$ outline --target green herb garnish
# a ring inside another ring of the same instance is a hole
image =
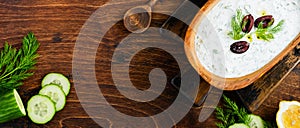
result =
[[[264,40],[265,41],[269,41],[273,39],[274,39],[274,34],[282,30],[282,27],[284,23],[284,20],[281,20],[275,27],[271,27],[263,28],[262,25],[263,27],[262,23],[259,24],[257,30],[256,29],[255,33],[258,39]]]
[[[233,118],[232,117],[230,113],[226,111],[225,112],[222,108],[218,107],[216,109],[216,118],[222,121],[222,123],[216,123],[216,125],[220,128],[227,128],[231,125],[235,123],[235,119]]]
[[[248,114],[246,109],[242,107],[240,107],[233,101],[224,95],[223,94],[224,104],[223,108],[219,107],[217,107],[215,112],[216,118],[220,120],[222,122],[217,122],[216,125],[220,128],[227,128],[232,125],[238,123],[242,123],[248,126],[253,126],[252,118],[248,115],[254,115],[252,114]],[[273,128],[274,124],[262,120],[265,128]]]
[[[22,85],[22,80],[23,80],[34,74],[32,72],[28,72],[28,70],[32,69],[33,67],[36,63],[36,57],[37,59],[38,55],[36,52],[39,47],[39,44],[36,38],[33,33],[29,33],[28,35],[24,37],[23,42],[23,44],[21,48],[17,50],[16,48],[12,48],[12,46],[7,43],[4,44],[4,47],[2,51],[0,51],[0,92],[9,89],[13,89],[18,87]]]
[[[243,33],[242,30],[241,25],[244,15],[243,15],[241,10],[239,9],[238,8],[237,13],[236,15],[232,17],[231,22],[232,31],[229,32],[228,35],[235,40],[238,40],[244,37],[245,35],[244,31]]]
[[[223,94],[224,101],[224,105],[225,109],[220,108],[222,107],[217,107],[216,110],[216,118],[222,121],[222,123],[216,123],[216,125],[220,128],[226,128],[233,124],[238,122],[239,123],[243,123],[247,125],[249,125],[249,124],[251,121],[245,108],[239,108],[236,103],[232,101],[227,97],[224,95]]]

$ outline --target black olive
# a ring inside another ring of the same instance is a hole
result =
[[[262,24],[262,28],[266,28],[272,25],[273,25],[274,21],[274,19],[272,15],[266,15],[261,17],[260,17],[255,20],[254,25],[256,27],[258,27],[261,22]]]
[[[252,28],[254,23],[254,19],[252,15],[250,14],[248,15],[246,15],[243,19],[241,25],[242,31],[245,33],[249,33],[250,32]]]
[[[245,41],[239,41],[234,43],[230,46],[230,50],[234,53],[239,54],[246,52],[249,48],[249,43]]]

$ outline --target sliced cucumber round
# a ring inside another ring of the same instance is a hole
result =
[[[56,111],[55,108],[55,106],[51,99],[49,97],[41,95],[35,95],[28,101],[27,110],[29,118],[35,123],[38,124],[45,124],[51,120],[54,116]]]
[[[50,84],[44,87],[40,90],[39,94],[47,96],[52,100],[55,104],[56,111],[59,111],[63,109],[65,105],[66,101],[66,97],[63,91],[58,85],[54,84]]]
[[[232,125],[227,128],[248,128],[250,127],[245,124],[241,123],[236,123]]]
[[[59,85],[62,89],[66,96],[69,94],[70,88],[70,83],[68,79],[69,78],[66,78],[63,74],[57,73],[51,73],[47,74],[43,79],[42,82],[41,86],[42,84],[42,88],[43,87],[49,84],[55,84]]]
[[[2,123],[15,119],[22,117],[26,115],[26,112],[21,99],[18,93],[15,89],[14,89],[2,94],[1,92],[0,97],[0,123]]]
[[[250,125],[249,123],[250,128],[264,128],[264,122],[261,118],[261,117],[258,116],[253,114],[250,114],[248,115],[251,120]]]

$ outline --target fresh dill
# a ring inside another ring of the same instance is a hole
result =
[[[216,113],[216,118],[222,121],[223,122],[219,122],[215,124],[220,128],[227,128],[231,125],[235,123],[235,119],[233,118],[234,117],[230,115],[232,114],[227,111],[224,111],[222,108],[218,107],[217,106],[216,111],[215,115]]]
[[[247,125],[249,125],[251,121],[245,108],[239,108],[237,104],[233,101],[232,101],[227,97],[224,95],[223,94],[224,104],[225,109],[218,107],[216,109],[216,118],[222,121],[222,123],[216,123],[216,125],[220,128],[227,128],[231,125],[238,122],[239,123],[243,123]]]
[[[224,95],[223,94],[224,105],[223,103],[223,108],[219,107],[217,107],[215,111],[215,115],[218,120],[220,120],[220,122],[217,122],[216,125],[219,128],[227,128],[232,125],[236,123],[242,123],[248,126],[251,126],[252,119],[251,118],[244,107],[240,107],[233,101]],[[263,120],[264,126],[266,128],[274,128],[275,125],[271,123],[264,121]]]
[[[228,34],[232,39],[237,40],[238,40],[244,37],[245,35],[245,34],[242,30],[241,24],[244,16],[242,13],[243,12],[239,9],[238,8],[236,15],[232,17],[231,21],[231,25],[232,31],[231,30]]]
[[[281,20],[276,26],[272,27],[271,28],[273,22],[270,22],[269,27],[264,28],[263,26],[263,22],[259,23],[258,27],[257,27],[255,32],[254,32],[257,38],[265,41],[269,41],[273,39],[274,39],[274,34],[275,34],[282,30],[284,22],[284,20]],[[240,26],[246,26],[245,21],[243,25],[242,23],[244,16],[241,9],[237,9],[236,13],[237,14],[233,16],[231,20],[231,26],[232,32],[231,30],[228,34],[231,38],[235,40],[239,40],[243,38],[243,37],[247,34],[242,31],[242,27]]]
[[[33,75],[33,73],[29,71],[29,70],[33,69],[34,65],[38,62],[36,60],[38,56],[37,51],[38,47],[39,49],[39,44],[34,34],[33,33],[29,33],[28,35],[24,37],[22,45],[23,46],[19,49],[14,48],[6,42],[3,48],[1,52],[0,50],[0,92],[7,90],[16,88],[22,85],[22,81],[27,78]]]
[[[284,20],[281,20],[275,27],[271,27],[263,28],[262,25],[263,27],[262,23],[259,24],[257,30],[255,32],[257,38],[265,41],[269,41],[273,39],[274,39],[274,34],[277,33],[282,30],[282,27],[284,23]]]

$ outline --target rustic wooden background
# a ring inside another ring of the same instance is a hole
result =
[[[73,51],[76,40],[82,26],[94,11],[101,7],[107,6],[108,0],[97,0],[99,1],[89,0],[82,1],[76,0],[29,0],[25,1],[17,0],[0,0],[0,47],[2,47],[4,42],[6,41],[14,45],[20,44],[24,35],[31,31],[35,33],[41,45],[38,52],[40,56],[32,77],[24,82],[24,85],[18,90],[26,106],[29,98],[39,92],[41,79],[49,72],[60,72],[67,76],[73,83],[72,74],[72,63]],[[86,113],[80,104],[73,85],[71,91],[67,99],[67,103],[64,109],[56,114],[53,120],[45,125],[38,125],[31,122],[28,117],[25,117],[5,123],[0,125],[1,128],[20,127],[46,127],[53,128],[58,127],[75,128],[84,127],[82,128],[91,127],[91,128],[100,127]],[[164,92],[158,99],[145,106],[128,100],[117,92],[112,82],[109,74],[106,74],[107,79],[102,86],[102,92],[108,100],[118,110],[129,115],[140,116],[152,115],[161,112],[169,106],[170,106],[178,94],[177,90],[168,83]],[[159,49],[151,48],[142,51],[134,57],[130,64],[132,68],[131,73],[134,85],[142,90],[148,88],[150,84],[146,77],[150,69],[158,67],[162,68],[166,73],[169,80],[178,73],[179,69],[175,60],[167,53]],[[281,100],[300,100],[300,64],[288,75],[259,108],[254,113],[259,115],[268,120],[275,121],[275,115],[278,108],[278,102]],[[193,107],[185,117],[173,127],[196,127],[211,128],[216,127],[215,122],[217,121],[213,115],[205,122],[198,122],[198,116],[202,107]],[[116,47],[117,41],[121,38],[126,36],[130,33],[122,26],[122,22],[119,22],[106,36],[102,43],[107,44],[112,47],[99,47],[98,50],[111,51],[111,48]],[[163,1],[158,2],[154,9],[170,13],[176,9],[183,0],[175,0]],[[112,59],[107,56],[97,55],[96,60],[105,60],[103,61],[96,61],[96,71],[99,72],[110,68],[110,65],[102,62],[108,62]],[[153,18],[152,27],[160,27],[169,16],[154,13]],[[126,2],[121,0],[115,7],[120,7],[143,4],[147,2],[146,0],[126,0]],[[146,42],[152,40],[157,35],[153,35],[152,38],[145,38],[140,41]],[[101,73],[96,76],[103,78]],[[145,58],[149,63],[144,63]],[[231,95],[232,92],[225,92]],[[108,122],[108,126],[113,125]],[[101,120],[100,117],[95,120]],[[168,41],[162,41],[163,43]]]

